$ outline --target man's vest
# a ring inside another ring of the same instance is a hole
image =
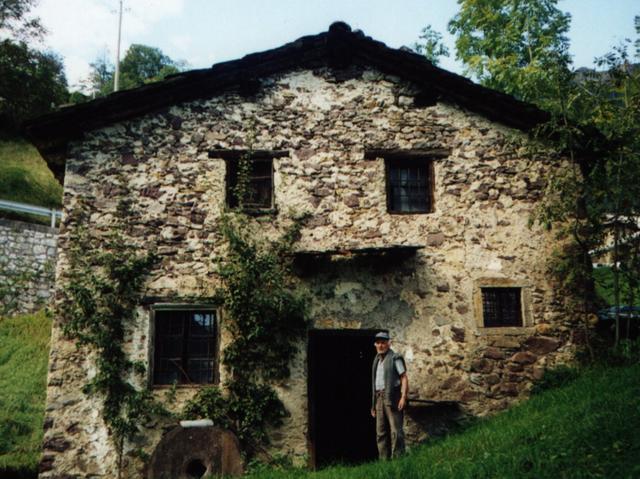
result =
[[[395,366],[396,360],[401,360],[406,369],[406,365],[402,356],[391,349],[389,349],[386,354],[383,364],[385,389],[384,400],[385,405],[395,407],[397,407],[401,394],[401,387],[396,385],[400,383],[400,377]],[[380,356],[378,353],[373,361],[372,370],[372,407],[375,408],[375,396],[376,392],[375,387],[375,383],[377,367],[380,360]]]

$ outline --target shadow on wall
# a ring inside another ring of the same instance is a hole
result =
[[[413,443],[422,442],[430,438],[443,437],[460,426],[461,422],[467,418],[459,403],[451,401],[433,402],[419,402],[412,400],[406,414],[408,421],[406,421],[406,435]]]
[[[407,292],[415,292],[419,282],[416,278],[418,259],[414,252],[386,252],[374,254],[360,254],[348,257],[335,258],[323,256],[297,258],[295,264],[296,273],[306,282],[311,298],[311,315],[315,322],[315,327],[340,327],[370,329],[388,328],[398,335],[417,317],[414,306],[404,299]]]

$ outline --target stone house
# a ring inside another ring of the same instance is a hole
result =
[[[149,365],[148,386],[161,395],[169,383],[179,381],[178,404],[205,383],[224,382],[225,372],[216,359],[228,340],[217,305],[191,303],[188,298],[205,295],[218,285],[211,261],[223,250],[216,222],[226,207],[238,157],[251,151],[255,217],[270,231],[280,231],[292,211],[311,213],[298,245],[302,284],[311,294],[311,327],[291,367],[291,380],[276,387],[289,413],[284,425],[271,433],[271,447],[319,465],[335,460],[365,460],[374,457],[373,423],[368,413],[373,331],[388,329],[408,364],[412,403],[406,422],[410,441],[417,442],[443,427],[456,414],[485,415],[527,396],[533,381],[554,363],[570,360],[578,342],[575,325],[554,292],[546,264],[554,243],[552,235],[529,220],[544,193],[546,178],[563,164],[559,157],[527,157],[514,141],[546,116],[534,107],[436,67],[417,54],[388,47],[339,22],[326,32],[302,38],[281,47],[203,69],[177,74],[162,81],[61,110],[29,123],[27,131],[57,176],[64,179],[64,208],[67,213],[82,199],[91,206],[91,228],[107,229],[123,190],[115,186],[124,175],[137,213],[132,243],[156,248],[162,259],[148,281],[146,299],[139,309],[139,324],[128,343],[131,355]],[[41,477],[113,477],[116,459],[99,412],[99,403],[80,392],[92,364],[61,336],[60,323],[54,320]],[[189,345],[188,325],[198,323],[209,346],[196,354],[185,345],[180,359],[185,367],[177,370],[165,345],[168,338]],[[153,424],[145,426],[139,446],[151,455],[162,437],[163,429]],[[65,266],[69,232],[66,216],[60,232],[58,274]],[[142,458],[130,454],[125,459],[129,478],[146,475]]]

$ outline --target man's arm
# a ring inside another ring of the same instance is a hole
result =
[[[400,376],[401,386],[401,397],[398,404],[398,410],[401,411],[404,409],[408,396],[409,389],[408,378],[406,372]]]

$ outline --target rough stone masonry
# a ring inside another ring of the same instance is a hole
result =
[[[125,195],[133,201],[132,241],[144,250],[154,248],[162,258],[148,281],[149,304],[139,307],[139,320],[127,344],[130,355],[150,365],[154,345],[150,311],[154,301],[181,303],[183,298],[210,295],[218,284],[214,261],[225,253],[217,222],[225,208],[227,163],[214,152],[251,149],[288,152],[273,161],[274,210],[257,218],[268,236],[280,232],[294,214],[306,212],[311,215],[297,247],[304,252],[347,252],[346,258],[337,256],[300,277],[311,298],[312,328],[387,329],[395,339],[394,346],[407,359],[413,398],[458,402],[466,413],[485,416],[527,396],[534,380],[553,364],[571,360],[576,344],[575,325],[555,293],[546,265],[555,241],[539,224],[528,224],[545,191],[546,179],[564,163],[556,156],[528,158],[513,140],[523,134],[445,100],[416,107],[418,90],[413,82],[370,68],[353,66],[336,74],[335,68],[300,68],[261,77],[256,92],[248,96],[234,88],[208,98],[197,99],[91,130],[69,144],[65,180],[65,218],[81,200],[90,206],[90,228],[108,232],[119,200]],[[95,371],[90,359],[62,336],[59,318],[54,323],[48,383],[44,451],[40,477],[114,477],[117,456],[101,418],[99,400],[85,396],[81,388]],[[364,154],[369,149],[401,151],[430,150],[447,151],[433,160],[433,213],[392,215],[387,209],[385,159]],[[272,431],[271,449],[303,458],[309,453],[306,350],[302,342],[288,381],[276,387],[289,413],[282,428]],[[521,288],[522,327],[486,327],[483,323],[482,287]],[[139,439],[125,448],[124,477],[145,477],[145,457],[152,454],[168,425],[157,422],[142,425]],[[382,268],[378,257],[355,261],[349,258],[359,250],[388,251],[403,245],[417,247],[415,253]],[[58,276],[66,266],[70,227],[62,223]],[[426,427],[408,414],[409,439],[415,443],[425,437]],[[167,406],[177,408],[198,389],[194,386],[178,388],[178,398]],[[221,349],[229,342],[228,332],[222,330]],[[156,394],[162,401],[166,391],[157,387]]]
[[[0,279],[2,283],[0,303],[0,308],[7,313],[26,313],[33,312],[48,303],[53,294],[58,230],[46,226],[4,219],[0,219]]]

